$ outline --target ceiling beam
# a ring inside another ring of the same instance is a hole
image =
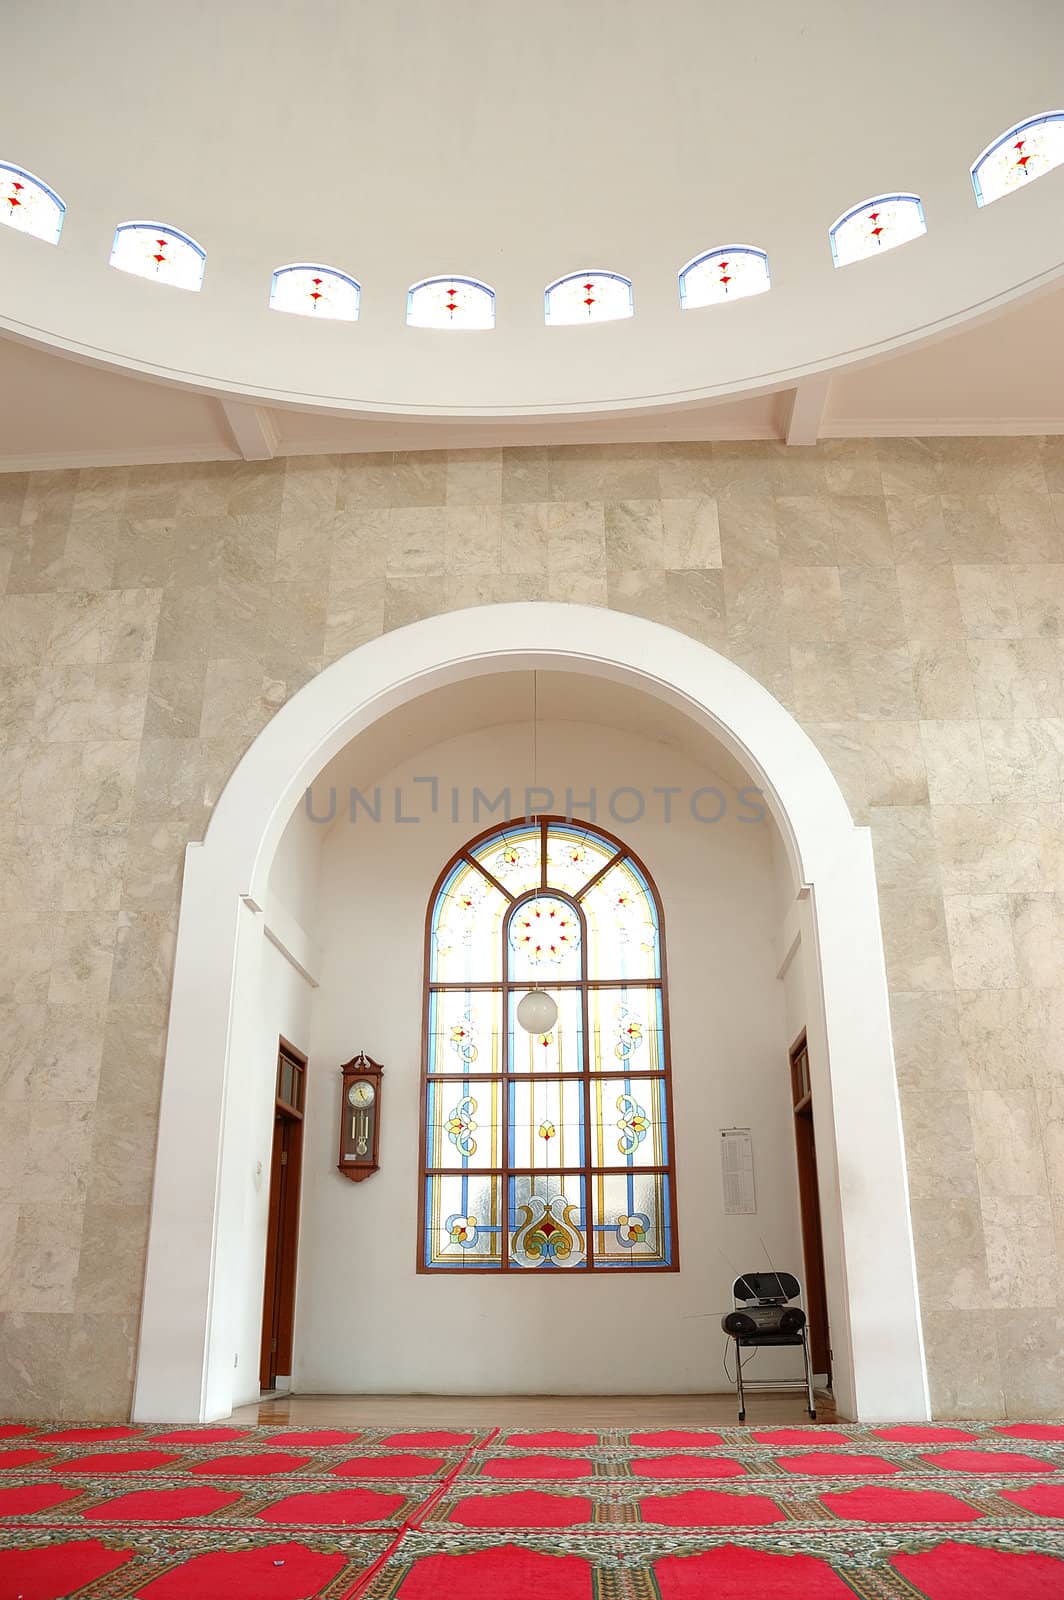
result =
[[[818,373],[802,380],[790,394],[789,403],[785,408],[784,437],[788,446],[811,446],[817,444],[829,394],[831,379],[828,373]]]
[[[273,460],[280,442],[278,430],[270,413],[260,406],[221,397],[218,402],[229,432],[242,458],[249,461]]]

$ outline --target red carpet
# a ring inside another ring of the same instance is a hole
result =
[[[628,1431],[428,1430],[0,1425],[0,1600],[421,1600],[977,1600],[1064,1600],[1064,1426],[1023,1422],[993,1425]]]

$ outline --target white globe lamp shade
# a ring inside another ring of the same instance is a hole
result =
[[[558,1006],[552,996],[541,990],[531,990],[522,997],[517,1006],[517,1020],[524,1029],[531,1034],[540,1034],[549,1032],[555,1025],[558,1015]]]

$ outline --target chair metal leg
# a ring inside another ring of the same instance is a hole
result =
[[[802,1344],[803,1348],[807,1394],[807,1408],[809,1417],[815,1421],[816,1415],[810,1353],[807,1328],[802,1329]]]
[[[741,1344],[737,1338],[735,1345],[737,1394],[739,1408],[738,1413],[738,1419],[740,1423],[745,1422],[745,1402],[742,1371],[742,1365]]]

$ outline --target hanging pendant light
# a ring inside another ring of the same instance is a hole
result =
[[[530,1034],[548,1034],[557,1022],[558,1012],[557,1003],[551,995],[540,989],[532,989],[522,997],[517,1006],[516,1013],[519,1024]]]

